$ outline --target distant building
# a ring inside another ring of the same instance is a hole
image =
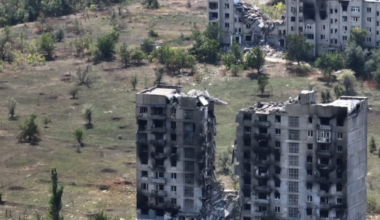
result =
[[[356,27],[367,31],[367,36],[365,40],[365,45],[369,47],[380,47],[380,1],[375,0],[343,1],[334,0],[330,1],[302,0],[285,0],[286,8],[286,14],[280,20],[276,21],[271,19],[265,14],[260,11],[258,7],[236,1],[226,0],[208,0],[208,23],[218,23],[222,30],[220,39],[220,43],[228,45],[235,41],[243,45],[257,44],[262,40],[275,46],[285,48],[286,46],[286,35],[293,34],[304,34],[308,42],[314,45],[314,50],[311,52],[316,55],[326,52],[339,52],[345,49],[349,36],[351,28]]]
[[[195,220],[201,214],[205,204],[212,198],[212,186],[216,181],[214,174],[215,150],[215,144],[214,137],[216,133],[215,127],[214,102],[206,96],[200,95],[188,95],[181,93],[181,87],[159,86],[142,91],[136,95],[136,120],[138,129],[136,134],[137,154],[136,162],[137,198],[137,215],[139,220],[152,219]]]
[[[297,99],[284,102],[260,102],[251,107],[240,110],[236,117],[237,126],[235,151],[236,171],[239,176],[241,195],[243,203],[242,220],[275,219],[330,220],[366,220],[367,134],[367,98],[343,96],[331,103],[325,104],[316,103],[316,95],[314,91],[302,91]]]

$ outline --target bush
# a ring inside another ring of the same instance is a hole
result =
[[[230,69],[232,74],[232,76],[239,76],[241,71],[243,70],[243,67],[240,65],[231,65]]]
[[[61,42],[64,38],[64,31],[62,27],[60,27],[54,31],[54,35],[55,39],[57,42]]]
[[[128,49],[128,47],[124,42],[123,45],[120,46],[119,53],[121,59],[121,63],[123,67],[127,67],[130,63],[131,53]]]
[[[43,122],[45,128],[48,128],[48,124],[51,123],[51,118],[49,116],[45,116],[47,117],[44,117]]]
[[[77,73],[76,73],[78,77],[78,85],[84,85],[88,87],[93,83],[93,79],[90,78],[88,74],[90,70],[91,70],[89,65],[87,66],[86,67],[86,68],[82,70],[80,67],[77,69]]]
[[[134,75],[131,79],[131,81],[130,82],[133,88],[133,90],[136,90],[136,87],[138,83],[138,79],[136,75]]]
[[[367,204],[367,213],[370,214],[380,214],[380,205],[378,201],[377,200],[377,196],[369,194],[368,193]]]
[[[82,145],[83,147],[83,139],[84,133],[82,129],[79,128],[75,130],[73,134],[75,138],[75,139],[81,147]]]
[[[88,125],[91,125],[93,112],[93,106],[90,104],[85,104],[83,109],[82,111],[84,118],[88,121]]]
[[[24,124],[19,125],[21,132],[18,137],[19,141],[26,141],[30,143],[32,143],[38,141],[39,139],[38,137],[40,133],[38,127],[38,126],[35,121],[37,117],[36,115],[31,115],[30,118],[25,120],[24,123]]]
[[[163,75],[165,71],[166,70],[162,67],[158,67],[155,72],[155,85],[160,85],[162,81]]]
[[[197,71],[194,76],[194,78],[195,82],[200,83],[202,82],[203,78],[202,74],[201,73]]]
[[[7,102],[8,112],[10,116],[11,119],[15,118],[14,117],[17,104],[17,102],[14,98],[10,97],[9,97]]]
[[[108,58],[112,57],[115,52],[115,46],[117,42],[119,36],[119,32],[118,32],[114,29],[112,29],[111,32],[98,38],[97,41],[97,48],[102,58]]]
[[[131,60],[138,65],[140,65],[142,60],[146,57],[145,53],[140,49],[136,49],[132,51],[131,56]]]
[[[150,54],[154,49],[154,43],[155,43],[153,39],[149,38],[145,38],[147,39],[144,39],[142,44],[141,45],[141,50],[148,54]]]
[[[48,58],[52,58],[55,48],[54,44],[55,42],[53,34],[49,33],[45,33],[40,37],[39,42],[39,48],[40,52],[45,53],[45,54],[47,57]]]
[[[72,97],[72,99],[76,99],[76,95],[78,94],[79,90],[79,89],[75,87],[71,89],[69,93]]]
[[[148,33],[148,36],[151,37],[155,38],[158,37],[158,33],[152,29],[150,29]]]

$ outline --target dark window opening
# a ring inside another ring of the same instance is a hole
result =
[[[177,139],[177,135],[175,134],[171,134],[171,141],[176,141]]]
[[[329,178],[329,173],[327,172],[321,172],[320,175],[322,178]]]
[[[259,131],[260,134],[267,134],[267,129],[265,128],[260,128]]]
[[[312,176],[312,171],[313,170],[309,169],[307,171],[307,176]]]
[[[280,193],[279,192],[275,192],[274,196],[276,200],[279,200],[280,198]]]
[[[323,218],[328,218],[328,215],[329,211],[327,210],[320,210],[320,217]]]
[[[337,192],[341,192],[343,187],[342,184],[343,183],[337,183],[336,186],[336,190]]]
[[[275,143],[275,148],[280,148],[281,146],[281,142],[277,141]]]
[[[177,165],[177,160],[171,160],[171,167],[176,167]]]
[[[340,170],[339,170],[336,172],[337,178],[342,178],[343,174],[344,173]]]
[[[258,156],[258,160],[261,161],[266,161],[267,159],[267,155],[265,154],[259,154]]]
[[[156,128],[164,128],[165,126],[165,121],[163,120],[153,120],[153,127]]]
[[[327,158],[320,158],[320,164],[323,165],[329,165],[329,159]]]
[[[171,128],[174,132],[176,129],[176,122],[171,122]]]
[[[156,166],[164,166],[164,160],[160,159],[156,159]]]
[[[295,20],[296,20],[294,16],[291,17],[291,22],[295,22]]]
[[[245,138],[244,141],[244,146],[251,146],[251,139],[249,138]]]
[[[251,210],[251,204],[244,204],[244,210]]]
[[[308,123],[313,123],[313,119],[310,115],[310,117],[308,117]]]
[[[252,115],[250,114],[244,114],[243,116],[243,120],[247,120],[251,121],[252,119]]]
[[[337,118],[337,119],[336,123],[337,121],[336,125],[339,126],[344,126],[344,118]]]
[[[278,162],[280,161],[280,154],[275,154],[275,161]]]
[[[210,1],[209,5],[209,9],[214,10],[218,8],[218,3],[216,3],[212,2],[212,4]]]
[[[275,169],[275,174],[280,174],[281,172],[281,168],[276,166]]]
[[[268,170],[265,168],[259,167],[258,172],[258,174],[261,175],[259,176],[264,175],[268,173]]]
[[[251,172],[251,164],[249,163],[244,163],[244,168],[245,172]]]
[[[338,158],[336,162],[338,166],[339,165],[342,165],[342,159]]]
[[[258,198],[261,199],[267,199],[267,194],[265,193],[259,193]]]
[[[152,107],[151,110],[152,111],[151,115],[157,115],[161,116],[165,115],[164,112],[164,108],[160,107]]]
[[[258,186],[267,186],[267,180],[261,179],[259,179],[258,184]]]
[[[276,123],[280,123],[281,121],[281,116],[276,115],[275,117],[275,121]],[[284,30],[284,34],[285,36],[285,32]]]
[[[147,129],[147,121],[145,120],[138,120],[138,131],[146,131]]]
[[[148,177],[148,171],[141,171],[141,177]]]
[[[244,179],[244,184],[250,185],[251,183],[251,177],[250,176],[246,176],[245,174]]]
[[[250,199],[251,195],[251,191],[250,188],[243,188],[243,193],[244,197],[249,197]]]
[[[307,144],[308,150],[313,150],[313,144]]]
[[[312,214],[312,208],[307,208],[306,211],[307,216],[311,216]]]
[[[275,187],[280,187],[281,183],[281,181],[277,179],[275,181]]]
[[[327,184],[320,184],[320,189],[321,191],[325,191],[327,194],[329,191],[329,185]],[[323,196],[321,199],[322,202],[322,198],[324,198]]]
[[[343,11],[347,11],[348,5],[349,5],[349,1],[339,1],[340,5],[341,3],[342,9]]]
[[[268,142],[266,141],[260,141],[259,143],[259,147],[267,147],[268,146]]]
[[[247,35],[246,37],[245,35],[245,40],[249,42],[252,41],[252,36],[251,35]]]
[[[267,116],[266,115],[262,115],[258,117],[259,121],[262,122],[266,122],[267,120]]]
[[[164,147],[160,146],[158,146],[154,149],[157,149],[155,150],[156,154],[163,153],[164,153]]]
[[[307,163],[312,163],[312,156],[308,156],[307,159]]]
[[[328,151],[328,146],[324,144],[321,144],[320,146],[320,150],[324,151]]]
[[[315,13],[314,4],[312,3],[304,3],[304,13],[303,13],[305,17],[305,20],[312,19],[310,20],[315,20]]]
[[[320,117],[320,124],[323,125],[330,125],[330,118],[322,117]]]
[[[308,183],[306,184],[307,186],[307,190],[312,190],[312,185],[313,187],[312,183]]]
[[[249,151],[245,151],[244,154],[244,159],[249,159],[247,160],[251,159],[251,152]]]

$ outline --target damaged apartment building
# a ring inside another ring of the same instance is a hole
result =
[[[248,45],[263,40],[280,48],[286,47],[286,35],[293,34],[302,34],[306,36],[306,41],[314,45],[312,55],[317,55],[326,52],[339,52],[344,50],[348,40],[351,28],[357,27],[367,31],[367,35],[365,41],[365,45],[371,48],[380,47],[380,1],[376,0],[341,1],[341,0],[320,1],[314,0],[285,0],[286,8],[285,14],[277,21],[272,19],[257,7],[235,0],[208,0],[208,23],[218,23],[222,30],[220,41],[223,44],[230,44],[234,41],[244,45]]]
[[[235,148],[235,171],[239,176],[242,206],[242,220],[282,219],[323,220],[366,220],[367,130],[367,98],[344,96],[333,102],[324,104],[316,103],[316,95],[314,91],[302,91],[296,99],[291,98],[286,102],[258,102],[254,106],[240,110],[236,117],[237,126]]]
[[[216,121],[214,111],[215,99],[209,97],[207,92],[191,91],[187,94],[182,93],[180,87],[168,86],[157,86],[136,94],[136,109],[137,131],[136,135],[137,155],[136,163],[137,177],[137,215],[139,220],[162,219],[185,220],[198,219],[207,203],[211,199],[213,186],[216,182],[214,173],[215,149]]]

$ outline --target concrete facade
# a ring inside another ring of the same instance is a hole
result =
[[[357,27],[367,31],[367,35],[365,45],[372,48],[380,47],[380,1],[374,0],[362,0],[346,1],[330,0],[326,1],[306,0],[285,0],[286,8],[286,13],[281,20],[268,22],[270,19],[265,18],[265,15],[260,14],[256,14],[260,19],[252,21],[248,19],[250,15],[248,11],[252,9],[255,11],[259,9],[255,6],[249,6],[238,1],[226,0],[208,0],[208,24],[217,23],[223,30],[219,41],[223,44],[230,44],[235,41],[243,45],[250,45],[258,42],[262,39],[274,46],[282,47],[286,47],[285,37],[289,34],[304,34],[308,42],[314,45],[314,50],[311,52],[315,55],[327,52],[339,52],[345,49],[349,36],[351,28]],[[262,23],[262,16],[266,21]]]
[[[326,104],[317,104],[314,91],[302,91],[297,99],[291,99],[286,102],[275,102],[257,103],[252,107],[240,110],[236,117],[237,123],[235,149],[235,170],[239,177],[242,201],[244,205],[242,215],[242,220],[277,219],[344,220],[366,220],[367,132],[367,98],[343,96],[334,102]]]
[[[203,96],[186,95],[181,93],[181,87],[160,86],[151,88],[136,94],[136,120],[138,128],[136,136],[137,153],[136,164],[137,196],[137,215],[139,220],[152,219],[160,219],[187,220],[196,219],[203,207],[205,201],[211,197],[211,184],[216,182],[214,174],[215,146],[214,137],[216,133],[215,127],[214,102]]]

